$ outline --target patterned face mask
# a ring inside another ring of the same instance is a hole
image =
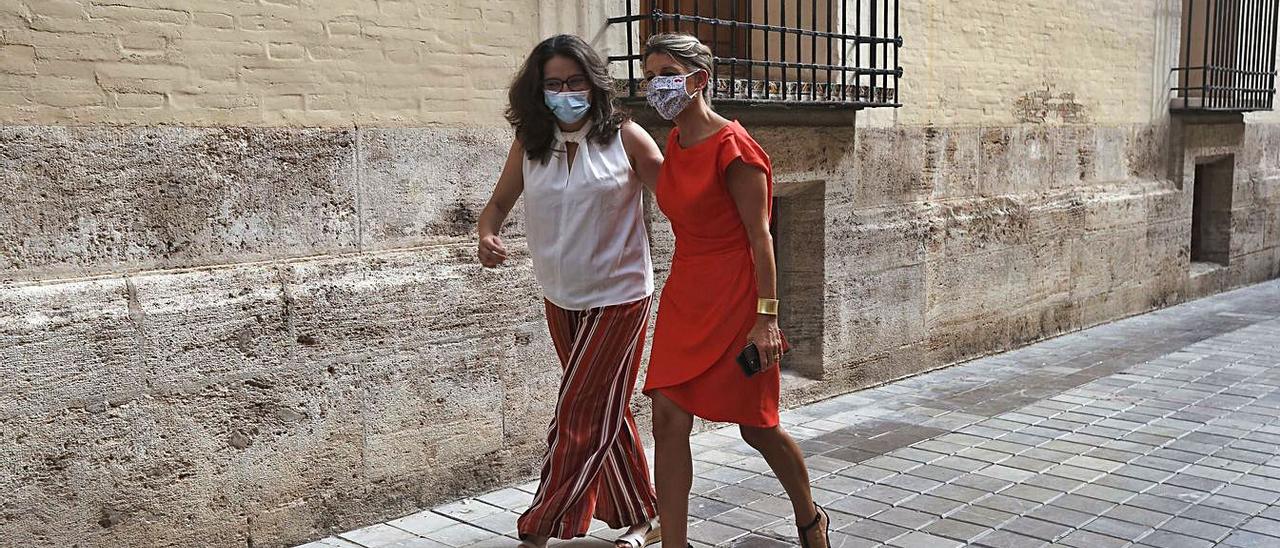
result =
[[[684,110],[693,100],[696,94],[688,94],[686,87],[686,80],[699,71],[695,71],[685,75],[663,76],[655,76],[650,80],[647,95],[647,101],[658,113],[661,117],[667,120],[672,120]]]

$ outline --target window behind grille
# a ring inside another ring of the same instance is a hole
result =
[[[1177,79],[1172,106],[1175,110],[1247,111],[1272,109],[1275,91],[1277,16],[1280,12],[1280,0],[1183,0],[1180,67],[1175,68]]]
[[[643,95],[641,53],[646,39],[655,32],[683,32],[692,34],[711,47],[715,56],[713,95],[717,101],[746,103],[783,103],[857,107],[900,106],[897,90],[902,68],[898,66],[898,51],[903,43],[898,31],[898,3],[893,0],[635,0],[626,2],[626,15],[611,18],[612,32],[625,33],[627,54],[610,56],[610,61],[621,65],[617,71],[625,95],[636,97]]]

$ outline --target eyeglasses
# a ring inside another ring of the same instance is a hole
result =
[[[552,92],[563,92],[566,88],[570,91],[585,91],[590,89],[590,82],[585,76],[577,75],[564,80],[556,79],[547,79],[543,81],[544,90]]]

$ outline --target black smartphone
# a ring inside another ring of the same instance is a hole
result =
[[[759,372],[763,369],[763,363],[761,359],[759,350],[754,343],[748,343],[737,357],[737,361],[748,378]],[[785,338],[783,338],[783,345],[782,354],[785,355],[791,349]]]
[[[751,377],[762,369],[763,365],[757,346],[753,342],[748,344],[737,357],[737,361],[747,377]]]

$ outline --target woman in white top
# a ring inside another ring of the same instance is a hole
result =
[[[650,136],[615,109],[612,82],[603,59],[579,37],[561,34],[536,45],[510,88],[507,115],[516,135],[492,197],[479,219],[478,258],[485,267],[495,268],[508,258],[508,251],[498,233],[518,197],[524,194],[528,246],[536,277],[543,290],[549,330],[564,371],[537,492],[530,508],[517,521],[521,546],[542,548],[550,538],[567,539],[586,535],[593,516],[616,529],[630,528],[616,543],[621,548],[641,548],[661,538],[656,525],[656,500],[645,456],[629,406],[647,330],[653,279],[642,202],[643,187],[655,185],[663,156]]]

